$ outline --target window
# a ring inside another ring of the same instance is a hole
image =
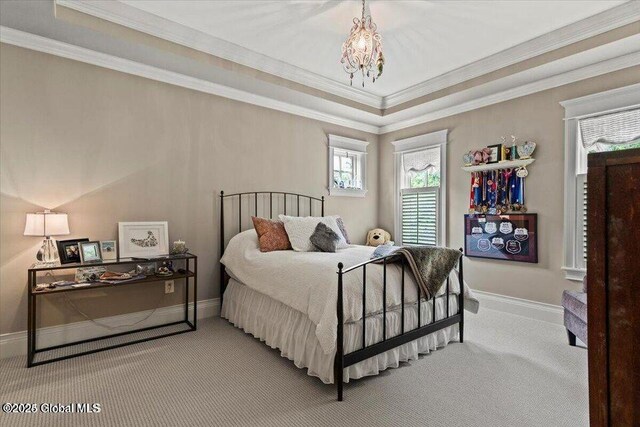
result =
[[[589,153],[625,150],[635,148],[640,148],[640,108],[586,118],[578,120],[578,145],[577,149],[578,155],[576,172],[577,192],[578,198],[577,202],[578,212],[576,236],[577,244],[577,265],[586,270],[587,246],[587,187],[587,157]]]
[[[368,142],[331,135],[329,135],[329,164],[330,162],[329,191],[329,195],[365,197],[366,192],[365,172],[366,164],[366,148]]]
[[[634,85],[561,103],[565,109],[565,202],[564,225],[564,259],[563,268],[569,280],[582,280],[586,271],[587,239],[587,187],[587,157],[589,153],[633,148],[640,147],[640,84]]]
[[[396,223],[395,232],[396,244],[409,245],[425,245],[440,246],[445,245],[444,179],[445,153],[447,130],[395,142],[397,176],[396,180],[397,198]]]
[[[333,158],[333,188],[350,189],[362,189],[362,182],[360,172],[360,157],[355,153],[350,153],[349,151],[338,149],[334,149]]]

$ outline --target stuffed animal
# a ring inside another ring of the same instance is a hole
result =
[[[380,228],[376,228],[369,231],[367,235],[367,240],[366,244],[369,246],[379,246],[384,244],[391,243],[391,237],[390,233]]]

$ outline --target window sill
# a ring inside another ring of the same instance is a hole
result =
[[[329,195],[332,196],[355,197],[365,197],[367,190],[365,189],[346,189],[334,187],[329,188]]]
[[[568,280],[577,281],[582,282],[586,274],[586,270],[585,269],[569,267],[562,267],[562,268],[565,272],[565,278]]]

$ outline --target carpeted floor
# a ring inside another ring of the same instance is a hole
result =
[[[315,425],[492,426],[588,426],[587,354],[585,349],[568,346],[563,327],[481,308],[480,315],[467,315],[465,344],[454,343],[443,349],[375,377],[355,381],[345,386],[345,402],[336,403],[334,387],[323,384],[263,344],[218,318],[201,321],[198,331],[47,365],[26,369],[23,357],[0,361],[0,403],[101,403],[101,412],[97,414],[0,414],[0,425],[84,425],[224,426],[235,425],[307,426]]]

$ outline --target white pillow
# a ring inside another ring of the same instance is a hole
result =
[[[322,222],[334,231],[340,238],[336,245],[337,249],[347,248],[349,246],[338,226],[336,219],[339,216],[313,217],[301,217],[287,216],[282,214],[278,217],[283,223],[293,249],[299,252],[310,252],[316,250],[310,240],[311,234],[313,234],[318,223]]]

